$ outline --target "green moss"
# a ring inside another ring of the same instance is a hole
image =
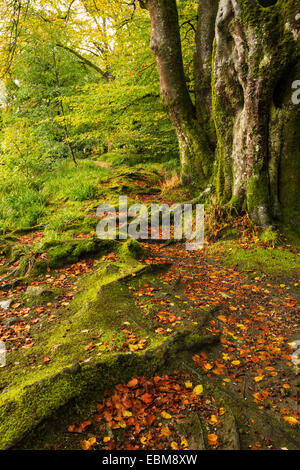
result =
[[[286,249],[274,248],[275,249],[265,248],[260,248],[255,245],[250,246],[245,250],[234,243],[229,241],[216,243],[208,248],[210,254],[221,256],[224,262],[230,266],[235,266],[237,269],[255,271],[261,273],[265,273],[276,276],[289,277],[294,275],[298,275],[300,271],[299,266],[299,257],[294,253]]]
[[[46,242],[39,247],[36,254],[40,254],[47,253],[47,260],[37,261],[35,265],[35,272],[39,272],[44,270],[47,268],[57,268],[76,263],[79,260],[83,258],[94,257],[99,257],[115,249],[117,241],[113,240],[101,240],[94,238],[90,239],[74,240],[58,240]]]
[[[263,161],[264,149],[252,156],[253,161],[247,162],[247,156],[244,157],[250,168],[254,165],[251,179],[247,183],[247,187],[241,182],[240,200],[236,207],[242,210],[245,198],[250,216],[257,222],[261,223],[261,213],[264,213],[263,219],[267,219],[267,213],[270,207],[273,217],[280,217],[287,222],[288,214],[291,221],[299,209],[299,150],[298,142],[299,118],[297,110],[290,107],[286,115],[277,115],[269,129],[269,109],[272,102],[277,100],[276,94],[286,90],[287,100],[291,104],[291,91],[290,78],[292,65],[299,62],[299,46],[287,24],[295,25],[295,14],[299,9],[292,0],[283,0],[267,7],[261,6],[258,1],[240,0],[240,12],[237,18],[232,21],[231,28],[238,36],[243,29],[247,38],[247,32],[254,34],[256,46],[250,48],[249,54],[245,57],[245,70],[244,79],[250,84],[262,79],[265,81],[260,98],[262,110],[256,120],[262,139],[270,133],[270,147],[277,138],[282,144],[280,148],[282,163],[279,164],[280,156],[274,160],[273,149],[269,151],[272,161]],[[214,74],[220,72],[221,62],[218,70],[214,71],[216,48],[214,44],[212,82],[213,104],[213,115],[217,133],[216,163],[214,177],[218,202],[224,204],[231,200],[233,191],[232,156],[232,137],[237,114],[244,106],[243,97],[236,81],[226,74],[225,67],[223,75],[218,77]],[[279,185],[280,199],[283,209],[280,213],[276,192]],[[282,137],[280,133],[280,124],[289,120]],[[299,220],[297,216],[295,224],[299,226]],[[271,182],[268,180],[268,168]],[[274,47],[277,52],[274,56]],[[291,186],[287,186],[290,180]]]
[[[253,220],[259,222],[259,218],[258,213],[260,207],[269,207],[269,197],[268,178],[266,172],[260,171],[262,172],[256,174],[249,179],[246,190],[247,194],[247,208]]]
[[[96,272],[81,277],[74,289],[78,291],[68,308],[62,309],[55,313],[57,320],[52,322],[43,321],[30,329],[34,344],[31,348],[8,353],[6,368],[1,369],[1,382],[6,388],[0,396],[0,447],[2,448],[20,439],[28,431],[35,428],[43,420],[48,418],[72,400],[87,398],[95,391],[102,392],[120,381],[126,381],[134,374],[152,374],[165,363],[168,357],[176,355],[181,350],[198,348],[205,344],[210,344],[211,338],[202,334],[202,326],[206,320],[206,312],[201,309],[199,322],[182,333],[177,332],[173,337],[167,339],[163,336],[155,334],[155,315],[150,304],[148,313],[137,306],[129,288],[137,289],[146,283],[150,283],[162,291],[162,295],[173,293],[172,288],[162,283],[156,274],[161,270],[165,270],[169,265],[144,266],[128,255],[133,252],[141,253],[136,241],[130,241],[123,244],[121,250],[127,255],[114,262],[100,261]],[[124,352],[124,340],[122,330],[124,323],[137,338],[146,340],[146,349],[136,353]],[[178,303],[179,299],[173,299],[178,316],[182,308]],[[94,347],[91,351],[85,348],[92,342]],[[48,355],[51,361],[44,363],[43,358]]]
[[[130,239],[121,245],[121,247],[119,250],[119,254],[122,258],[126,259],[131,258],[137,259],[142,259],[145,255],[145,251],[144,249],[138,241],[134,239]]]
[[[85,278],[79,285],[80,291],[68,309],[61,312],[59,322],[54,324],[43,323],[42,328],[32,328],[32,334],[36,344],[29,350],[9,353],[7,367],[1,370],[1,382],[8,386],[8,391],[0,396],[0,436],[1,447],[18,437],[73,397],[87,392],[88,386],[107,385],[106,383],[128,373],[123,367],[117,370],[118,358],[110,351],[110,347],[99,347],[107,344],[118,334],[123,321],[128,320],[129,316],[134,317],[136,310],[133,297],[129,294],[127,285],[113,281],[138,269],[138,265],[134,268],[126,264],[121,263],[118,268],[112,271],[105,265],[96,273]],[[82,362],[89,358],[92,354],[85,350],[85,346],[93,341],[98,344],[93,359],[89,364],[100,361],[98,353],[103,357],[103,369],[89,371],[86,365],[79,374],[72,372],[63,370],[78,361]],[[43,359],[47,354],[51,359],[50,364],[43,364]]]
[[[279,236],[277,231],[276,231],[270,227],[269,227],[263,231],[260,235],[260,239],[265,242],[267,242],[273,244],[277,241]]]
[[[50,289],[48,285],[44,286],[40,285],[32,288],[29,287],[25,294],[21,297],[22,301],[26,303],[26,307],[37,307],[47,303],[52,302],[56,298],[62,293],[61,289],[56,288],[52,287]]]

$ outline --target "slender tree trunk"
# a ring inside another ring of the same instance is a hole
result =
[[[63,119],[63,126],[65,137],[65,141],[68,147],[69,152],[75,166],[78,166],[76,156],[72,146],[68,129],[65,118],[65,113],[63,104],[61,100],[59,98],[59,103],[60,113]],[[58,71],[56,57],[54,49],[53,51],[53,57],[54,69],[56,84],[59,89],[60,86],[59,75]]]
[[[140,2],[143,7],[147,7],[150,14],[152,30],[151,37],[151,48],[156,60],[160,80],[161,96],[162,102],[167,109],[176,132],[178,140],[181,160],[181,175],[184,182],[204,182],[210,175],[212,159],[212,151],[209,140],[196,115],[196,111],[191,99],[186,83],[183,64],[176,0],[149,0],[145,2]]]

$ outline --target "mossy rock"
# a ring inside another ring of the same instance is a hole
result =
[[[7,239],[4,239],[2,243],[0,241],[0,255],[5,256],[8,263],[11,263],[15,261],[25,255],[29,253],[30,249],[28,246],[15,243],[15,239],[11,238]]]
[[[35,262],[34,271],[37,272],[41,272],[49,268],[60,268],[64,266],[73,264],[83,258],[91,258],[100,257],[112,251],[116,248],[117,244],[116,240],[100,240],[96,238],[89,239],[73,240],[53,241],[44,243],[38,250],[37,254],[47,253],[47,260],[39,261]]]
[[[132,286],[136,289],[146,282],[153,282],[164,291],[172,289],[157,278],[157,273],[168,266],[144,266],[133,258],[129,263],[121,259],[113,263],[114,269],[108,269],[107,261],[101,261],[98,270],[81,278],[77,285],[78,293],[67,309],[62,309],[58,314],[59,321],[41,323],[32,327],[31,332],[34,342],[32,349],[8,352],[7,365],[1,371],[1,383],[5,388],[0,395],[0,449],[10,446],[23,438],[27,432],[34,429],[45,420],[49,418],[62,407],[81,399],[90,397],[93,392],[101,393],[114,386],[117,382],[126,381],[134,374],[150,375],[162,367],[169,358],[176,356],[180,351],[198,349],[204,345],[211,344],[211,337],[207,336],[203,324],[191,325],[191,329],[181,332],[177,331],[171,338],[156,334],[152,316],[145,315],[138,306],[130,290]],[[137,338],[146,339],[146,348],[138,352],[127,352],[115,346],[123,324],[130,325],[130,329]],[[92,341],[94,345],[92,352],[85,349]],[[44,363],[44,356],[49,356],[50,362]],[[201,318],[206,318],[202,309]]]
[[[239,246],[238,242],[231,241],[220,241],[213,244],[208,247],[208,251],[210,255],[221,257],[223,262],[227,265],[236,267],[237,269],[267,274],[281,278],[290,278],[294,276],[298,276],[300,272],[298,255],[287,249],[279,248],[258,247],[254,244],[248,245],[246,249]]]
[[[94,218],[90,217],[82,217],[82,219],[72,224],[67,224],[61,228],[62,233],[64,233],[68,234],[72,237],[82,233],[83,234],[92,233],[90,232],[95,232],[96,226],[96,222]]]
[[[129,257],[133,258],[137,260],[143,259],[145,256],[145,251],[141,244],[136,240],[134,239],[129,239],[129,240],[122,244],[121,248],[119,250],[119,255],[123,258],[127,259]]]
[[[26,291],[22,299],[26,304],[28,306],[38,306],[45,303],[51,302],[61,294],[61,289],[56,288],[52,287],[39,285],[40,286],[29,286]]]

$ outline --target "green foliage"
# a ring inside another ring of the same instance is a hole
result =
[[[35,5],[31,3],[19,40],[22,45],[15,56],[9,75],[5,82],[6,90],[5,106],[3,110],[2,159],[7,164],[29,174],[47,170],[59,159],[70,157],[72,151],[77,158],[98,157],[107,152],[115,151],[126,154],[135,155],[137,163],[145,163],[149,161],[165,161],[178,156],[177,142],[172,126],[160,103],[158,79],[154,60],[149,47],[150,25],[148,14],[141,9],[137,9],[128,29],[128,6],[120,6],[118,1],[85,2],[86,17],[79,13],[80,5],[74,6],[69,12],[68,25],[59,20],[63,6],[54,1],[50,10],[41,17]],[[75,200],[82,200],[96,196],[94,188],[87,185],[74,195]],[[187,63],[190,63],[192,51],[190,46],[186,48]],[[106,20],[98,19],[101,10]],[[92,24],[97,25],[97,33],[93,30]],[[188,36],[184,39],[187,46]]]
[[[44,182],[43,193],[47,199],[53,202],[60,201],[67,199],[71,201],[82,201],[90,199],[95,199],[101,192],[101,181],[109,175],[110,171],[97,166],[92,162],[83,160],[78,162],[78,167],[76,167],[70,162],[63,162],[57,165],[54,170]]]
[[[84,213],[80,202],[95,198],[101,194],[101,183],[109,176],[110,171],[97,166],[92,162],[80,160],[77,168],[69,161],[64,161],[57,164],[51,172],[39,174],[34,177],[23,175],[18,171],[12,174],[7,174],[0,183],[0,189],[2,196],[0,203],[0,229],[5,230],[29,227],[41,223],[45,225],[47,230],[58,230],[83,218]]]
[[[25,182],[13,181],[10,190],[3,194],[0,202],[0,229],[4,230],[8,229],[28,227],[35,225],[46,210],[46,199],[33,185],[29,185]]]

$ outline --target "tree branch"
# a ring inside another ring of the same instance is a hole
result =
[[[81,55],[80,53],[73,49],[67,46],[65,46],[59,43],[56,44],[56,45],[61,48],[69,52],[74,55],[87,65],[92,68],[96,71],[104,78],[105,78],[108,82],[109,78],[108,74],[95,64],[88,59]]]

